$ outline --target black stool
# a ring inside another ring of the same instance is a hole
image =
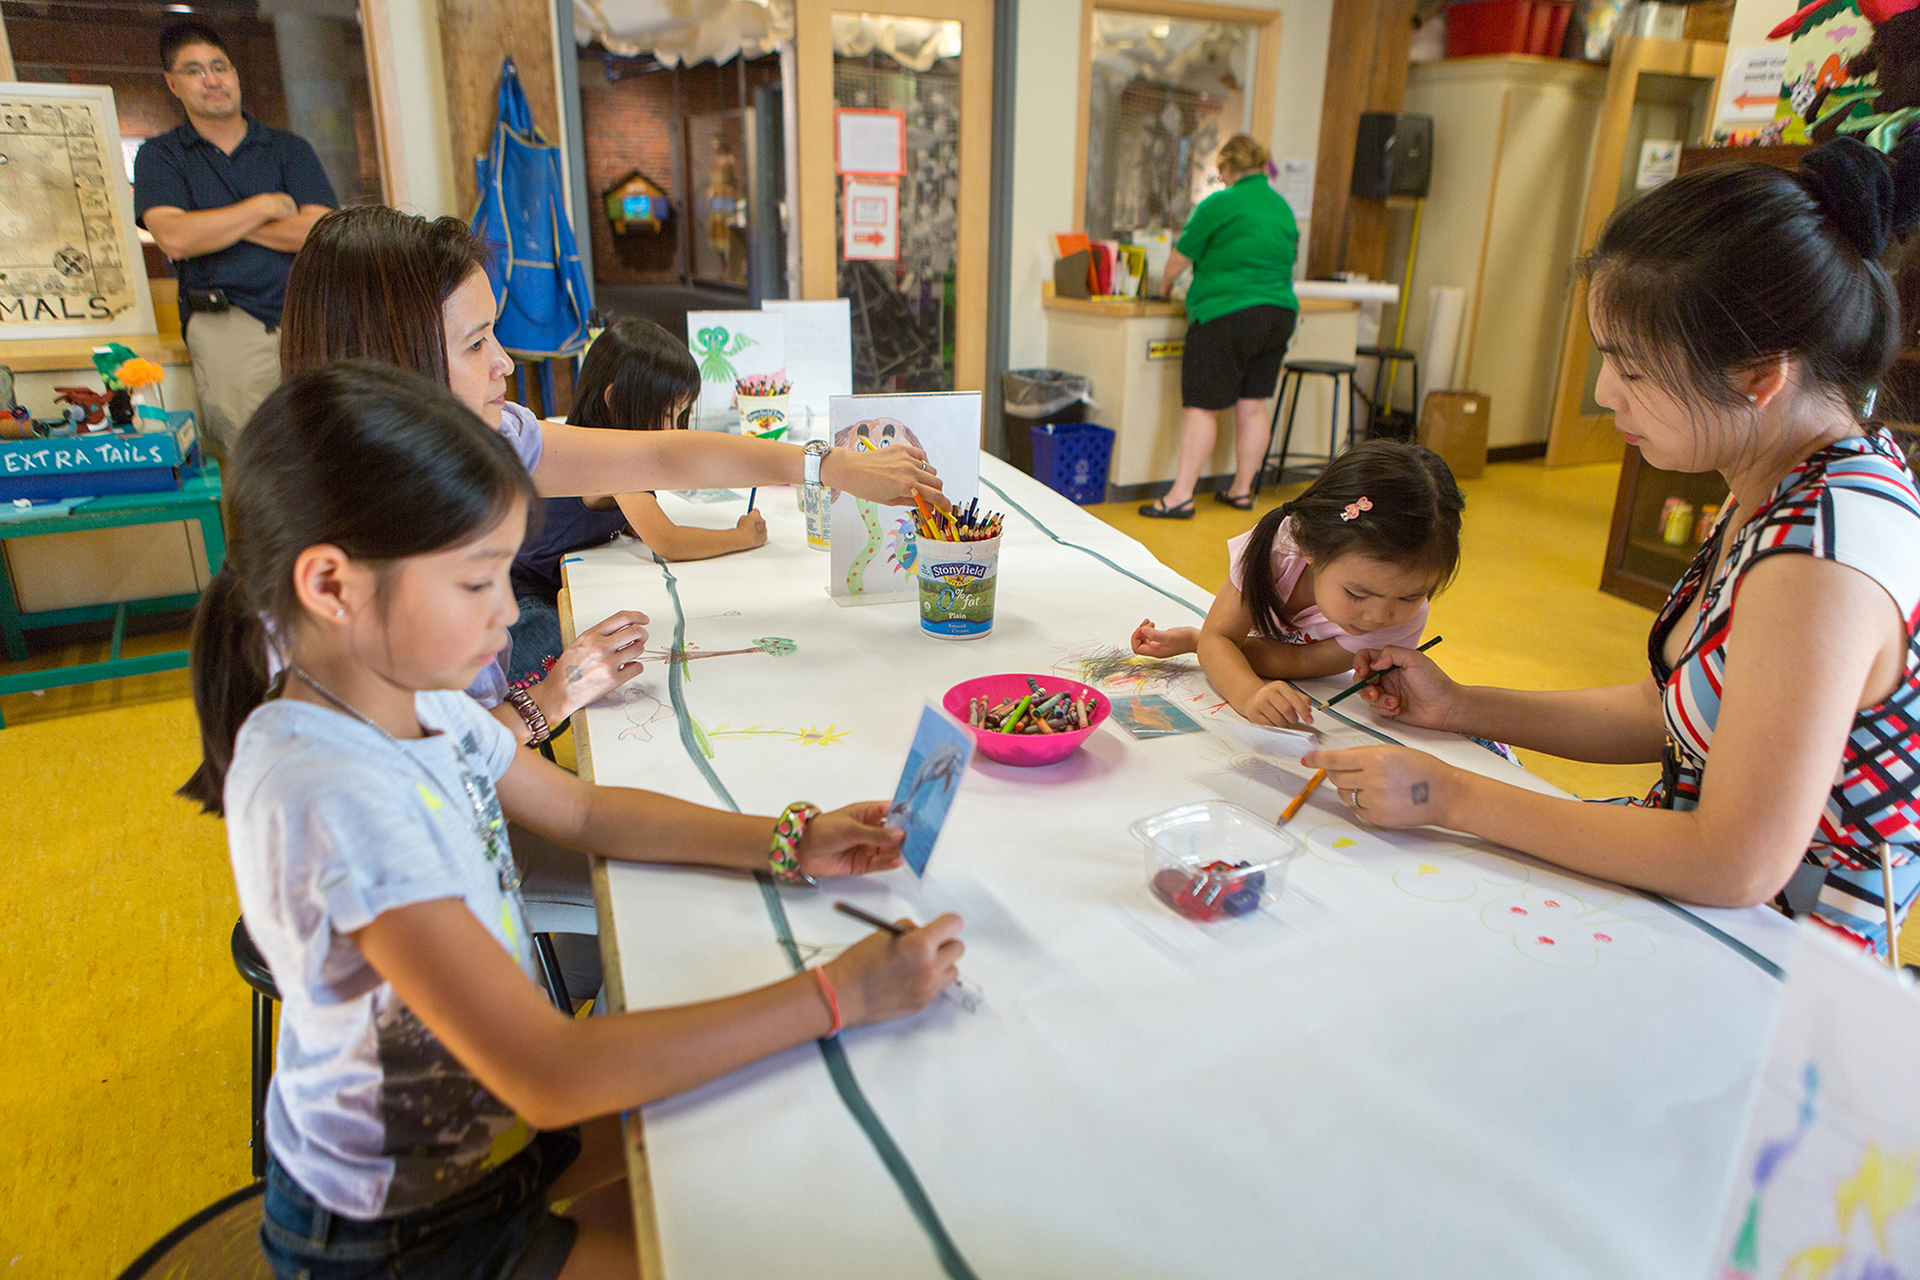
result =
[[[230,939],[231,956],[240,975],[252,989],[251,1132],[250,1142],[253,1177],[258,1180],[265,1176],[267,1151],[264,1134],[264,1108],[274,1065],[273,1006],[280,998],[272,973],[250,937],[243,919],[237,920]],[[550,996],[561,1011],[571,1016],[573,1011],[550,934],[533,934],[536,958]]]
[[[257,1180],[263,1178],[266,1170],[266,1147],[264,1139],[264,1105],[274,1063],[273,1005],[279,1000],[277,987],[268,966],[255,947],[242,919],[237,921],[231,936],[230,947],[236,969],[252,989],[251,1135],[252,1175]]]
[[[1376,426],[1384,413],[1393,413],[1390,405],[1382,407],[1383,386],[1390,366],[1405,363],[1411,367],[1414,414],[1413,428],[1417,431],[1417,416],[1420,404],[1420,379],[1417,353],[1411,349],[1371,344],[1356,348],[1356,356],[1373,358],[1377,361],[1371,396],[1367,398],[1369,413],[1367,439],[1377,438]]]
[[[1270,442],[1267,457],[1256,474],[1251,493],[1257,496],[1261,479],[1271,462],[1276,485],[1282,483],[1298,399],[1306,376],[1324,376],[1332,379],[1334,392],[1328,454],[1323,461],[1330,462],[1338,453],[1340,408],[1342,403],[1341,384],[1344,379],[1349,403],[1353,394],[1354,364],[1347,362],[1312,360],[1285,361],[1270,428]],[[1287,403],[1286,419],[1277,461],[1273,457],[1271,442],[1272,434],[1279,427],[1282,401],[1287,400],[1287,388],[1291,380],[1293,388],[1292,399]],[[1349,406],[1349,444],[1353,438],[1353,414]]]

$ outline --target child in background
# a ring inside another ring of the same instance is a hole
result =
[[[536,491],[509,443],[440,387],[391,366],[345,361],[293,376],[268,398],[245,429],[226,486],[227,556],[195,615],[192,682],[206,760],[181,793],[225,817],[243,917],[284,1001],[278,1057],[267,1105],[268,1175],[261,1240],[277,1276],[359,1274],[538,1278],[634,1276],[636,1264],[617,1113],[695,1087],[788,1046],[917,1011],[954,980],[960,920],[949,915],[899,937],[877,933],[822,967],[724,1000],[576,1021],[539,990],[505,817],[580,850],[621,858],[837,877],[897,866],[901,834],[883,829],[884,800],[824,812],[796,803],[777,819],[728,813],[637,790],[591,786],[516,744],[509,730],[461,692],[504,644],[515,610],[507,576]],[[266,656],[271,641],[285,667],[270,686]]]
[[[613,495],[544,499],[544,519],[515,560],[511,574],[522,619],[511,628],[513,647],[507,670],[509,684],[519,688],[542,677],[563,648],[557,610],[561,560],[568,554],[604,543],[629,528],[666,561],[698,560],[763,546],[767,536],[765,520],[758,512],[745,513],[731,530],[681,526],[671,521],[651,491]],[[582,361],[569,425],[644,431],[683,428],[701,387],[699,368],[685,346],[662,327],[647,320],[620,318],[603,330]]]
[[[1294,679],[1330,676],[1353,668],[1355,654],[1394,646],[1417,647],[1425,625],[1429,601],[1457,571],[1463,499],[1445,462],[1424,447],[1395,441],[1367,441],[1342,454],[1297,498],[1267,513],[1250,532],[1230,541],[1229,584],[1221,590],[1201,627],[1158,630],[1146,619],[1130,639],[1133,653],[1153,658],[1197,652],[1210,683],[1235,711],[1254,724],[1290,726],[1312,723],[1312,701],[1284,682]]]

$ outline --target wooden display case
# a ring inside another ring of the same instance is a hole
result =
[[[1699,550],[1699,515],[1702,507],[1724,505],[1728,490],[1718,472],[1678,473],[1665,471],[1646,463],[1636,448],[1627,445],[1621,469],[1600,589],[1657,611]],[[1693,508],[1692,526],[1683,544],[1670,544],[1663,538],[1664,506],[1672,496],[1686,501]]]

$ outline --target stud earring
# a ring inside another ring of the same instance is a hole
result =
[[[1745,397],[1749,403],[1757,403],[1757,395],[1753,394],[1750,394]]]
[[[344,608],[338,608],[337,606],[335,614],[336,618],[342,618],[346,617]]]

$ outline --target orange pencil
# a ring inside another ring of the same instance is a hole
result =
[[[1276,825],[1282,825],[1291,819],[1303,805],[1308,798],[1327,777],[1327,770],[1321,768],[1313,774],[1303,788],[1289,804],[1277,820]]]
[[[932,514],[929,510],[917,490],[913,490],[914,501],[923,516],[929,536],[936,536],[934,523]]]

